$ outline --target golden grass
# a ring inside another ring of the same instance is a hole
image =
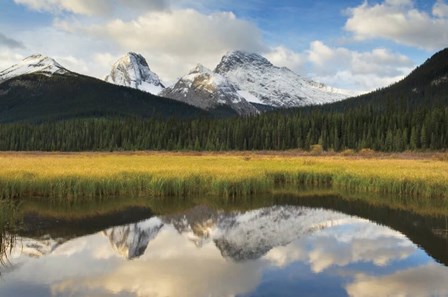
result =
[[[412,198],[427,198],[448,199],[448,163],[429,158],[403,159],[382,157],[378,158],[364,158],[349,156],[309,156],[242,154],[205,154],[201,155],[168,153],[138,153],[134,154],[94,153],[60,154],[56,153],[0,153],[0,198],[46,197],[66,201],[93,198],[105,199],[114,196],[156,197],[206,195],[241,196],[270,192],[274,187],[291,186],[321,186],[365,192],[385,193]]]

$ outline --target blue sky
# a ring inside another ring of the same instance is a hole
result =
[[[180,77],[199,62],[212,69],[227,51],[238,49],[260,53],[277,65],[288,67],[300,74],[336,87],[361,91],[366,91],[385,86],[400,79],[436,52],[448,45],[448,6],[446,0],[347,0],[343,1],[323,0],[275,0],[76,0],[0,0],[0,68],[5,68],[34,53],[41,53],[53,57],[69,69],[101,78],[107,74],[113,62],[128,51],[140,52],[146,57],[151,68],[169,83]]]

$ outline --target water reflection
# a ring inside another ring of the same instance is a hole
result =
[[[354,217],[335,211],[309,207],[291,206],[272,206],[249,211],[217,211],[200,205],[175,215],[153,217],[138,223],[114,227],[86,236],[75,238],[19,237],[10,257],[10,267],[2,268],[3,278],[0,288],[0,296],[234,296],[296,296],[298,291],[304,296],[322,295],[343,296],[447,296],[448,268],[437,263],[403,234],[365,219]]]

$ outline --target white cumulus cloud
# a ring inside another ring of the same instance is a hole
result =
[[[286,67],[299,73],[305,70],[303,68],[306,61],[306,57],[304,54],[296,52],[284,46],[279,46],[270,50],[265,56],[270,62],[277,66],[282,67]]]
[[[448,4],[444,2],[446,1],[441,0],[438,0],[434,6],[432,12],[434,16],[441,18],[448,18]]]
[[[374,277],[374,276],[359,275],[355,281],[347,286],[346,289],[349,296],[371,297],[382,296],[418,296],[422,297],[439,296],[448,296],[448,286],[446,285],[448,281],[448,275],[445,268],[442,265],[430,264],[397,272],[390,275]]]
[[[399,80],[408,74],[414,67],[414,63],[407,57],[383,48],[376,48],[370,51],[361,52],[352,50],[342,47],[331,47],[320,41],[313,41],[307,53],[312,75],[316,80],[321,81],[333,86],[351,89],[362,92],[376,89],[380,87],[384,87]]]
[[[80,24],[76,25],[62,21],[56,22],[59,28],[73,33],[84,34],[110,42],[117,50],[121,50],[123,54],[128,51],[141,52],[148,60],[149,65],[166,80],[170,81],[185,73],[199,61],[209,67],[213,67],[218,63],[221,56],[228,51],[236,49],[259,52],[267,49],[263,43],[261,31],[252,23],[238,18],[231,12],[224,12],[205,14],[192,9],[181,9],[183,10],[150,12],[131,21],[125,21],[117,19],[101,24],[90,26]]]
[[[25,6],[33,10],[42,11],[46,11],[57,14],[64,12],[68,12],[76,14],[92,16],[95,15],[109,15],[113,13],[119,13],[124,11],[122,10],[139,10],[143,11],[152,10],[164,10],[169,8],[169,0],[74,0],[14,0],[15,3]]]
[[[419,48],[431,50],[443,48],[448,44],[448,19],[447,8],[444,1],[438,0],[435,4],[433,8],[432,14],[417,9],[412,0],[387,0],[382,3],[370,4],[366,1],[361,5],[357,7],[348,9],[349,18],[345,25],[345,30],[353,33],[356,39],[361,40],[380,38],[391,40],[398,43]]]

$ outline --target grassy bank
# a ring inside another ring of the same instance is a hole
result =
[[[126,154],[100,153],[59,154],[51,153],[1,153],[0,158],[0,197],[8,199],[17,198],[49,198],[53,200],[70,201],[100,199],[107,199],[118,196],[151,197],[214,195],[229,197],[244,196],[270,192],[273,188],[315,186],[354,191],[391,194],[409,199],[420,198],[448,199],[448,162],[425,158],[397,158],[382,156],[377,158],[370,156],[366,158],[358,156],[306,156],[249,154],[208,154],[200,155],[190,154],[146,153]]]

